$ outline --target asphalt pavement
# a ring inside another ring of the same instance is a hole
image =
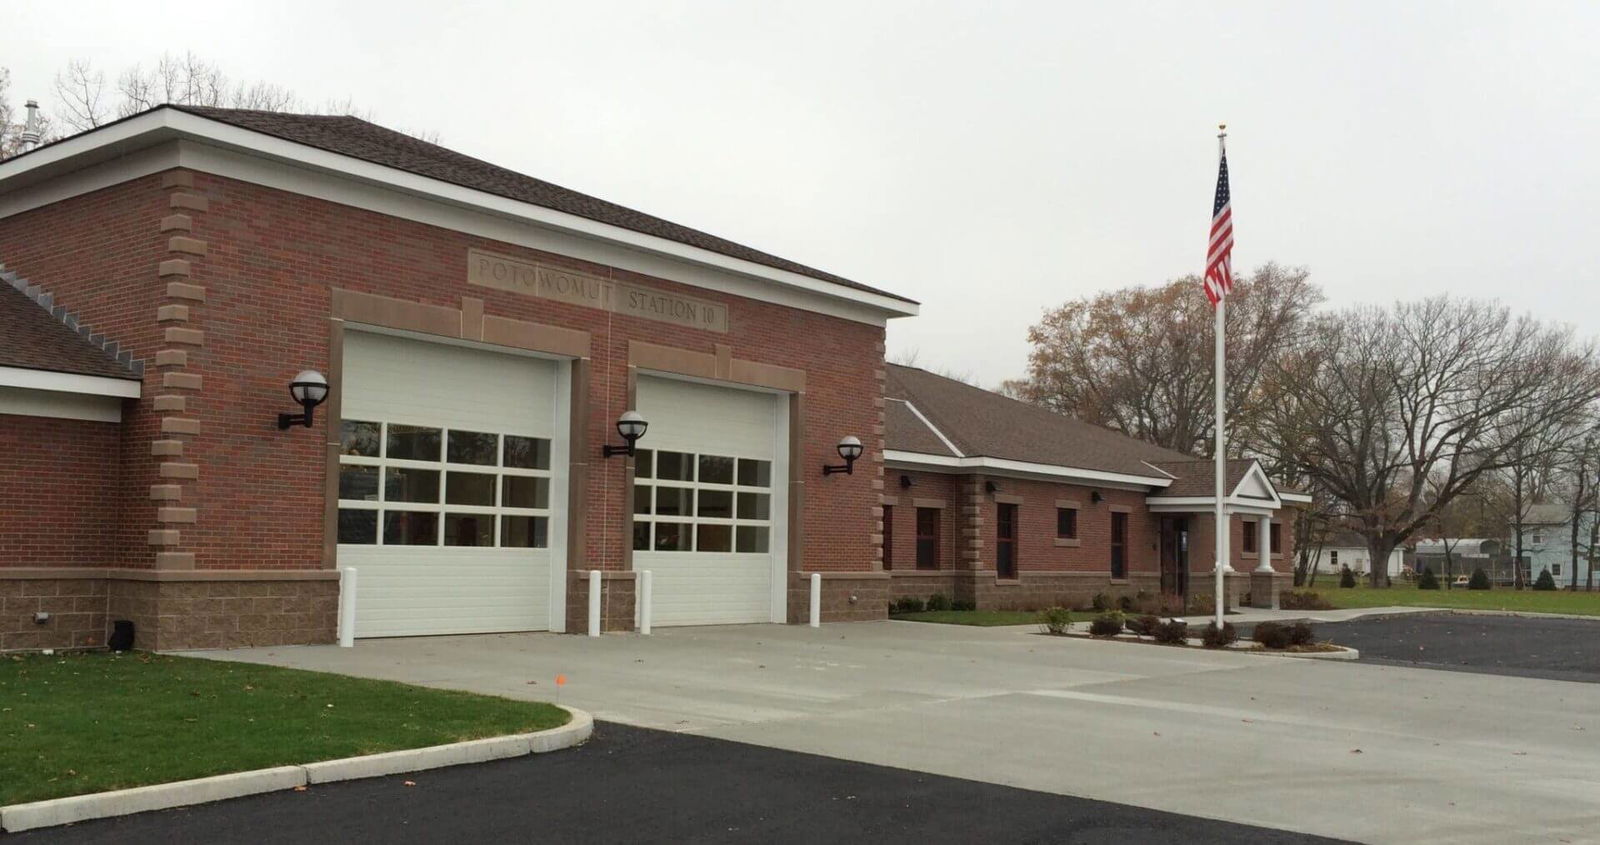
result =
[[[1166,843],[1306,843],[1339,841],[1081,798],[1069,797],[682,734],[603,723],[582,748],[511,760],[328,785],[5,836],[5,843],[87,843],[458,842],[1030,842],[1162,845]],[[1060,766],[1093,766],[1091,760],[1062,758]]]
[[[1479,673],[1600,684],[1600,620],[1520,616],[1439,613],[1368,619],[1316,626],[1317,636],[1360,650],[1362,661]]]

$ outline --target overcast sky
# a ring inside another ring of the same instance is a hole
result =
[[[1308,267],[1336,305],[1450,293],[1490,298],[1600,335],[1600,3],[893,3],[885,2],[373,3],[84,3],[11,0],[0,6],[1,65],[11,68],[13,105],[32,95],[51,105],[51,77],[72,58],[89,58],[108,71],[190,49],[237,77],[282,83],[313,104],[349,97],[387,126],[435,131],[453,149],[919,300],[923,315],[890,323],[890,357],[916,352],[921,365],[968,374],[988,386],[1025,371],[1028,328],[1046,308],[1093,292],[1196,273],[1202,263],[1215,173],[1215,123],[1228,122],[1239,268],[1271,260]]]

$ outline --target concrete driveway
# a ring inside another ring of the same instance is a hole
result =
[[[1372,842],[1592,842],[1600,838],[1600,685],[1043,637],[1026,628],[964,628],[903,621],[823,626],[745,626],[659,630],[654,636],[610,635],[600,638],[542,634],[365,641],[348,650],[330,646],[250,649],[202,655],[545,700],[556,700],[555,675],[568,677],[558,698],[605,719],[1043,791],[1101,799],[1188,814]]]

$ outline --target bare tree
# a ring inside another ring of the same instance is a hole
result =
[[[1211,446],[1213,416],[1210,409],[1213,378],[1211,308],[1201,294],[1201,280],[1191,275],[1155,288],[1133,287],[1069,302],[1049,312],[1028,332],[1032,349],[1027,378],[1005,385],[1012,395],[1143,440],[1192,454],[1207,454]],[[1322,298],[1306,270],[1267,264],[1236,284],[1227,309],[1229,346],[1227,382],[1230,423],[1242,452],[1248,446],[1258,403],[1252,401],[1265,363],[1281,352]]]
[[[1600,373],[1592,345],[1576,343],[1569,329],[1546,327],[1527,317],[1514,319],[1500,306],[1441,297],[1384,309],[1367,307],[1319,316],[1293,352],[1278,359],[1266,381],[1275,401],[1263,403],[1263,434],[1280,442],[1280,453],[1298,455],[1302,471],[1347,505],[1354,526],[1366,539],[1371,560],[1386,561],[1395,547],[1435,520],[1440,510],[1486,475],[1503,471],[1534,456],[1538,444],[1559,426],[1569,425],[1600,393]],[[1372,584],[1382,585],[1384,567],[1373,567]]]
[[[113,110],[106,98],[104,73],[94,68],[88,60],[73,59],[64,70],[56,74],[54,82],[58,105],[57,115],[62,122],[73,129],[81,132],[97,127],[112,119]]]

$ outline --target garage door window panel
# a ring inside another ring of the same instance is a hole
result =
[[[382,422],[350,420],[341,426],[339,542],[344,544],[471,547],[542,548],[548,547],[549,498],[549,440],[540,438]]]
[[[636,456],[634,482],[634,549],[640,551],[676,551],[710,553],[765,553],[769,550],[771,461],[723,455],[640,450]]]

